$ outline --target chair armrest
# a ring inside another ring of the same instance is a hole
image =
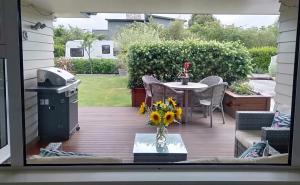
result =
[[[270,145],[281,153],[285,153],[288,152],[288,149],[290,141],[290,128],[282,128],[266,127],[262,127],[262,131],[261,140],[264,141],[268,141],[268,142]]]
[[[261,130],[262,127],[270,127],[272,123],[274,117],[274,113],[273,112],[265,111],[237,111],[236,114],[236,130]]]

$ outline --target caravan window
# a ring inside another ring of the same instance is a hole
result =
[[[70,56],[73,57],[83,57],[84,56],[84,52],[83,48],[70,48]]]
[[[102,45],[102,54],[110,54],[110,45]]]

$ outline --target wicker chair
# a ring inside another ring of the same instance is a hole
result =
[[[235,145],[235,157],[239,156],[248,148],[253,145],[254,142],[261,141],[268,141],[269,144],[280,153],[287,153],[288,151],[290,140],[290,128],[275,128],[271,127],[272,122],[274,117],[274,113],[266,111],[238,111],[236,114],[236,122]]]
[[[199,83],[201,83],[205,84],[209,86],[215,85],[223,82],[223,79],[221,77],[217,76],[209,76],[199,81]]]
[[[204,100],[210,98],[210,93],[209,91],[201,90],[195,90],[190,92],[191,93],[189,97],[193,97],[190,99],[189,105],[191,105],[191,109],[193,110],[194,107],[200,107],[199,99],[200,101],[200,99]],[[199,81],[199,83],[201,83],[205,84],[209,86],[212,86],[223,82],[223,79],[221,77],[217,76],[209,76]],[[191,112],[191,118],[192,116],[192,111]],[[206,114],[205,115],[206,117]]]
[[[147,100],[152,98],[152,95],[150,87],[150,83],[156,82],[154,83],[160,83],[160,81],[154,77],[150,75],[144,75],[142,78],[142,79],[144,86],[146,94],[145,99],[145,104],[147,104]],[[152,107],[152,104],[151,105]]]
[[[210,122],[212,128],[213,116],[213,111],[217,109],[220,109],[222,113],[223,123],[224,125],[225,123],[225,119],[224,115],[223,104],[222,105],[224,95],[228,84],[225,82],[220,83],[209,87],[205,90],[204,89],[203,93],[207,94],[206,99],[199,99],[200,106],[204,106],[208,112],[208,113],[210,117]]]
[[[150,83],[151,95],[152,95],[151,102],[151,106],[154,102],[159,101],[163,101],[164,103],[166,99],[170,97],[171,97],[176,101],[179,106],[182,106],[183,104],[183,100],[184,92],[182,91],[177,91],[161,83],[157,83],[153,82],[154,83]]]

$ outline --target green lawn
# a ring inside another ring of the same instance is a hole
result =
[[[112,75],[77,75],[76,78],[81,80],[81,83],[79,87],[79,106],[99,106],[104,107],[131,106],[131,100],[130,91],[127,87],[128,77],[123,77]]]

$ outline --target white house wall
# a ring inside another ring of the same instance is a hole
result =
[[[26,139],[26,143],[29,143],[35,140],[38,136],[38,115],[37,98],[37,94],[30,92],[26,92],[26,88],[33,87],[37,86],[36,70],[39,68],[54,66],[54,57],[53,24],[53,20],[52,16],[46,16],[47,12],[38,11],[30,6],[22,4],[21,8],[22,16],[22,31],[27,33],[27,39],[23,38],[23,66],[24,70],[25,106],[25,121]],[[33,30],[29,27],[35,23],[40,22],[46,24],[47,26],[46,28],[37,30]]]
[[[293,79],[294,67],[294,63],[296,40],[297,19],[298,9],[298,4],[297,0],[283,0],[281,4],[280,10],[279,27],[278,48],[277,67],[276,86],[275,90],[276,94],[275,99],[279,111],[281,111],[289,113],[291,108],[292,98]]]
[[[94,41],[91,48],[91,58],[98,58],[113,59],[116,57],[113,55],[113,51],[114,45],[113,41],[107,40],[103,40],[99,41]],[[84,57],[71,57],[70,53],[70,49],[73,48],[81,48],[82,46],[82,41],[80,40],[76,40],[72,41],[68,41],[66,44],[65,57],[70,58],[81,58],[88,59],[88,54],[84,49]],[[110,47],[110,53],[108,54],[103,54],[102,51],[102,45],[109,45]]]

